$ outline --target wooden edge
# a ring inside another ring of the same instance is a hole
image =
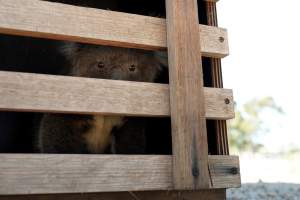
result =
[[[213,189],[211,190],[185,191],[150,191],[128,192],[92,193],[70,194],[53,194],[31,195],[8,195],[0,196],[0,200],[157,200],[176,200],[174,199],[181,200],[221,200],[225,199],[226,194],[224,189]]]
[[[43,154],[0,154],[0,195],[7,195],[66,193],[116,192],[129,191],[164,190],[173,190],[172,175],[172,156],[155,155],[151,156],[141,155],[83,155]],[[212,188],[220,188],[239,187],[240,183],[239,164],[238,157],[232,156],[209,156],[209,165]]]
[[[0,110],[7,111],[42,112],[72,113],[85,114],[102,114],[119,115],[142,116],[170,116],[169,99],[169,86],[165,84],[147,83],[126,81],[98,79],[74,77],[12,72],[8,72],[0,71]],[[205,88],[206,113],[206,117],[210,119],[215,118],[228,119],[234,116],[232,91],[225,89]],[[226,104],[224,99],[230,99],[230,103]]]
[[[203,1],[211,2],[215,2],[215,3],[219,1],[220,0],[205,0]]]
[[[240,169],[239,164],[239,157],[237,156],[216,155],[211,156],[209,154],[209,171],[211,178],[211,188],[225,188],[240,187],[241,185]]]
[[[64,40],[103,45],[108,45],[135,48],[139,48],[151,50],[163,50],[167,48],[166,35],[166,20],[158,18],[104,10],[80,7],[50,2],[35,0],[13,0],[15,1],[0,0],[0,33],[52,39]],[[203,25],[199,25],[202,51],[204,56],[222,58],[228,54],[227,31],[224,29]],[[226,39],[221,41],[220,38]]]
[[[213,154],[224,155],[229,155],[229,149],[227,131],[227,125],[225,120],[216,120],[215,122],[214,120],[215,134],[214,138],[215,140],[216,148]],[[223,88],[222,71],[221,63],[221,59],[215,58],[210,58],[211,72],[212,82],[212,86],[218,88]],[[207,21],[208,25],[214,26],[218,26],[217,14],[216,7],[216,3],[214,2],[206,2],[205,8],[206,6]]]

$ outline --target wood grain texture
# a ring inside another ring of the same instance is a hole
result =
[[[17,111],[51,112],[66,113],[91,114],[128,115],[139,116],[170,116],[169,95],[169,85],[161,84],[111,80],[49,75],[0,71],[0,110]],[[233,105],[228,105],[223,100],[227,98],[232,99],[232,90],[205,88],[206,114],[206,118],[232,118],[234,114],[233,111]]]
[[[229,149],[227,131],[227,124],[225,120],[217,120],[215,121],[216,143],[217,147],[216,152],[216,154],[221,155],[229,155]],[[210,58],[211,69],[212,75],[212,86],[216,88],[223,88],[222,71],[221,63],[221,59],[215,58]],[[218,26],[217,12],[216,9],[216,2],[210,2],[209,0],[206,4],[207,20],[208,25],[213,26]]]
[[[215,3],[219,1],[220,0],[205,0],[203,1],[211,2]]]
[[[123,155],[87,155],[39,154],[0,154],[0,195],[37,194],[66,193],[112,192],[133,191],[162,190],[168,190],[173,189],[172,176],[172,156],[155,156],[135,155],[131,156]],[[238,163],[238,157],[209,156],[209,166],[212,179],[212,188],[235,187],[240,186],[240,179],[239,172],[236,174],[232,174],[232,168],[239,168]]]
[[[210,180],[210,176],[208,172],[208,150],[206,126],[203,81],[203,77],[201,59],[201,49],[199,39],[197,0],[189,0],[185,1],[179,0],[166,0],[167,26],[168,55],[170,88],[170,102],[171,114],[172,136],[173,162],[173,176],[174,188],[179,190],[190,189],[202,189],[209,188]]]
[[[36,195],[10,195],[0,196],[0,200],[225,200],[226,195],[224,189],[214,189],[210,190],[188,191],[153,191],[131,192],[122,192],[100,193],[93,193],[71,194],[58,194]]]
[[[226,121],[224,120],[216,120],[215,119],[214,124],[215,131],[213,132],[215,135],[213,138],[215,139],[214,144],[215,142],[216,146],[214,150],[210,150],[214,152],[213,154],[222,155],[229,155],[228,141],[227,136],[227,128]],[[221,65],[221,60],[217,58],[210,58],[211,72],[212,86],[218,88],[223,88],[222,72]],[[211,26],[218,26],[217,12],[216,7],[216,0],[206,0],[206,8],[207,24]],[[222,198],[221,196],[220,199],[226,199],[226,189],[224,189],[224,193]]]
[[[157,50],[166,49],[166,23],[165,19],[144,16],[97,9],[80,7],[36,0],[13,0],[15,1],[0,0],[0,33],[62,40],[66,40],[93,44],[140,48],[152,50]],[[227,33],[225,29],[218,28],[200,25],[200,32],[202,51],[203,55],[210,57],[223,57],[228,55]],[[219,42],[219,37],[225,38],[224,42]]]
[[[239,162],[239,158],[236,156],[231,156],[215,155],[213,156],[209,156],[209,174],[210,172],[212,182],[211,183],[211,188],[230,188],[230,186],[235,185],[235,187],[240,187],[240,182],[241,182],[240,178]],[[235,174],[235,177],[229,177],[228,174]]]

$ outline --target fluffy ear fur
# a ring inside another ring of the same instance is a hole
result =
[[[162,66],[167,67],[168,67],[168,55],[166,51],[155,51],[154,54],[155,57]]]
[[[73,42],[64,42],[60,48],[60,50],[61,54],[69,60],[71,60],[74,56],[75,55],[80,51],[81,47],[81,45],[77,43]]]

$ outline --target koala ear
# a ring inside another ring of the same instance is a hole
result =
[[[59,50],[61,54],[67,58],[68,60],[72,60],[70,59],[74,58],[74,54],[75,55],[80,51],[81,47],[81,45],[77,43],[73,42],[63,42],[63,43],[60,48]]]
[[[168,55],[166,51],[155,51],[154,54],[154,56],[161,65],[167,68],[168,66]]]

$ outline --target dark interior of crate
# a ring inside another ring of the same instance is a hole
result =
[[[0,34],[0,70],[50,74],[61,74],[61,67],[65,59],[56,51],[60,41],[33,38],[16,36],[12,36]],[[36,125],[41,115],[40,113],[0,112],[0,153],[31,153],[35,152],[34,144],[35,140]],[[141,1],[139,0],[109,0],[105,1],[87,0],[81,0],[77,1],[71,0],[56,0],[54,1],[70,4],[124,12],[159,17],[165,17],[165,9],[164,0]],[[147,118],[147,126],[146,130],[147,140],[147,154],[171,154],[171,127],[169,118],[153,118]],[[207,120],[209,154],[216,154],[216,147],[215,141],[216,132],[214,120]],[[204,85],[207,87],[212,87],[211,63],[208,58],[203,58]],[[204,2],[198,1],[199,19],[201,24],[207,24],[206,19],[206,14]],[[168,72],[165,68],[156,81],[160,83],[168,83]]]

